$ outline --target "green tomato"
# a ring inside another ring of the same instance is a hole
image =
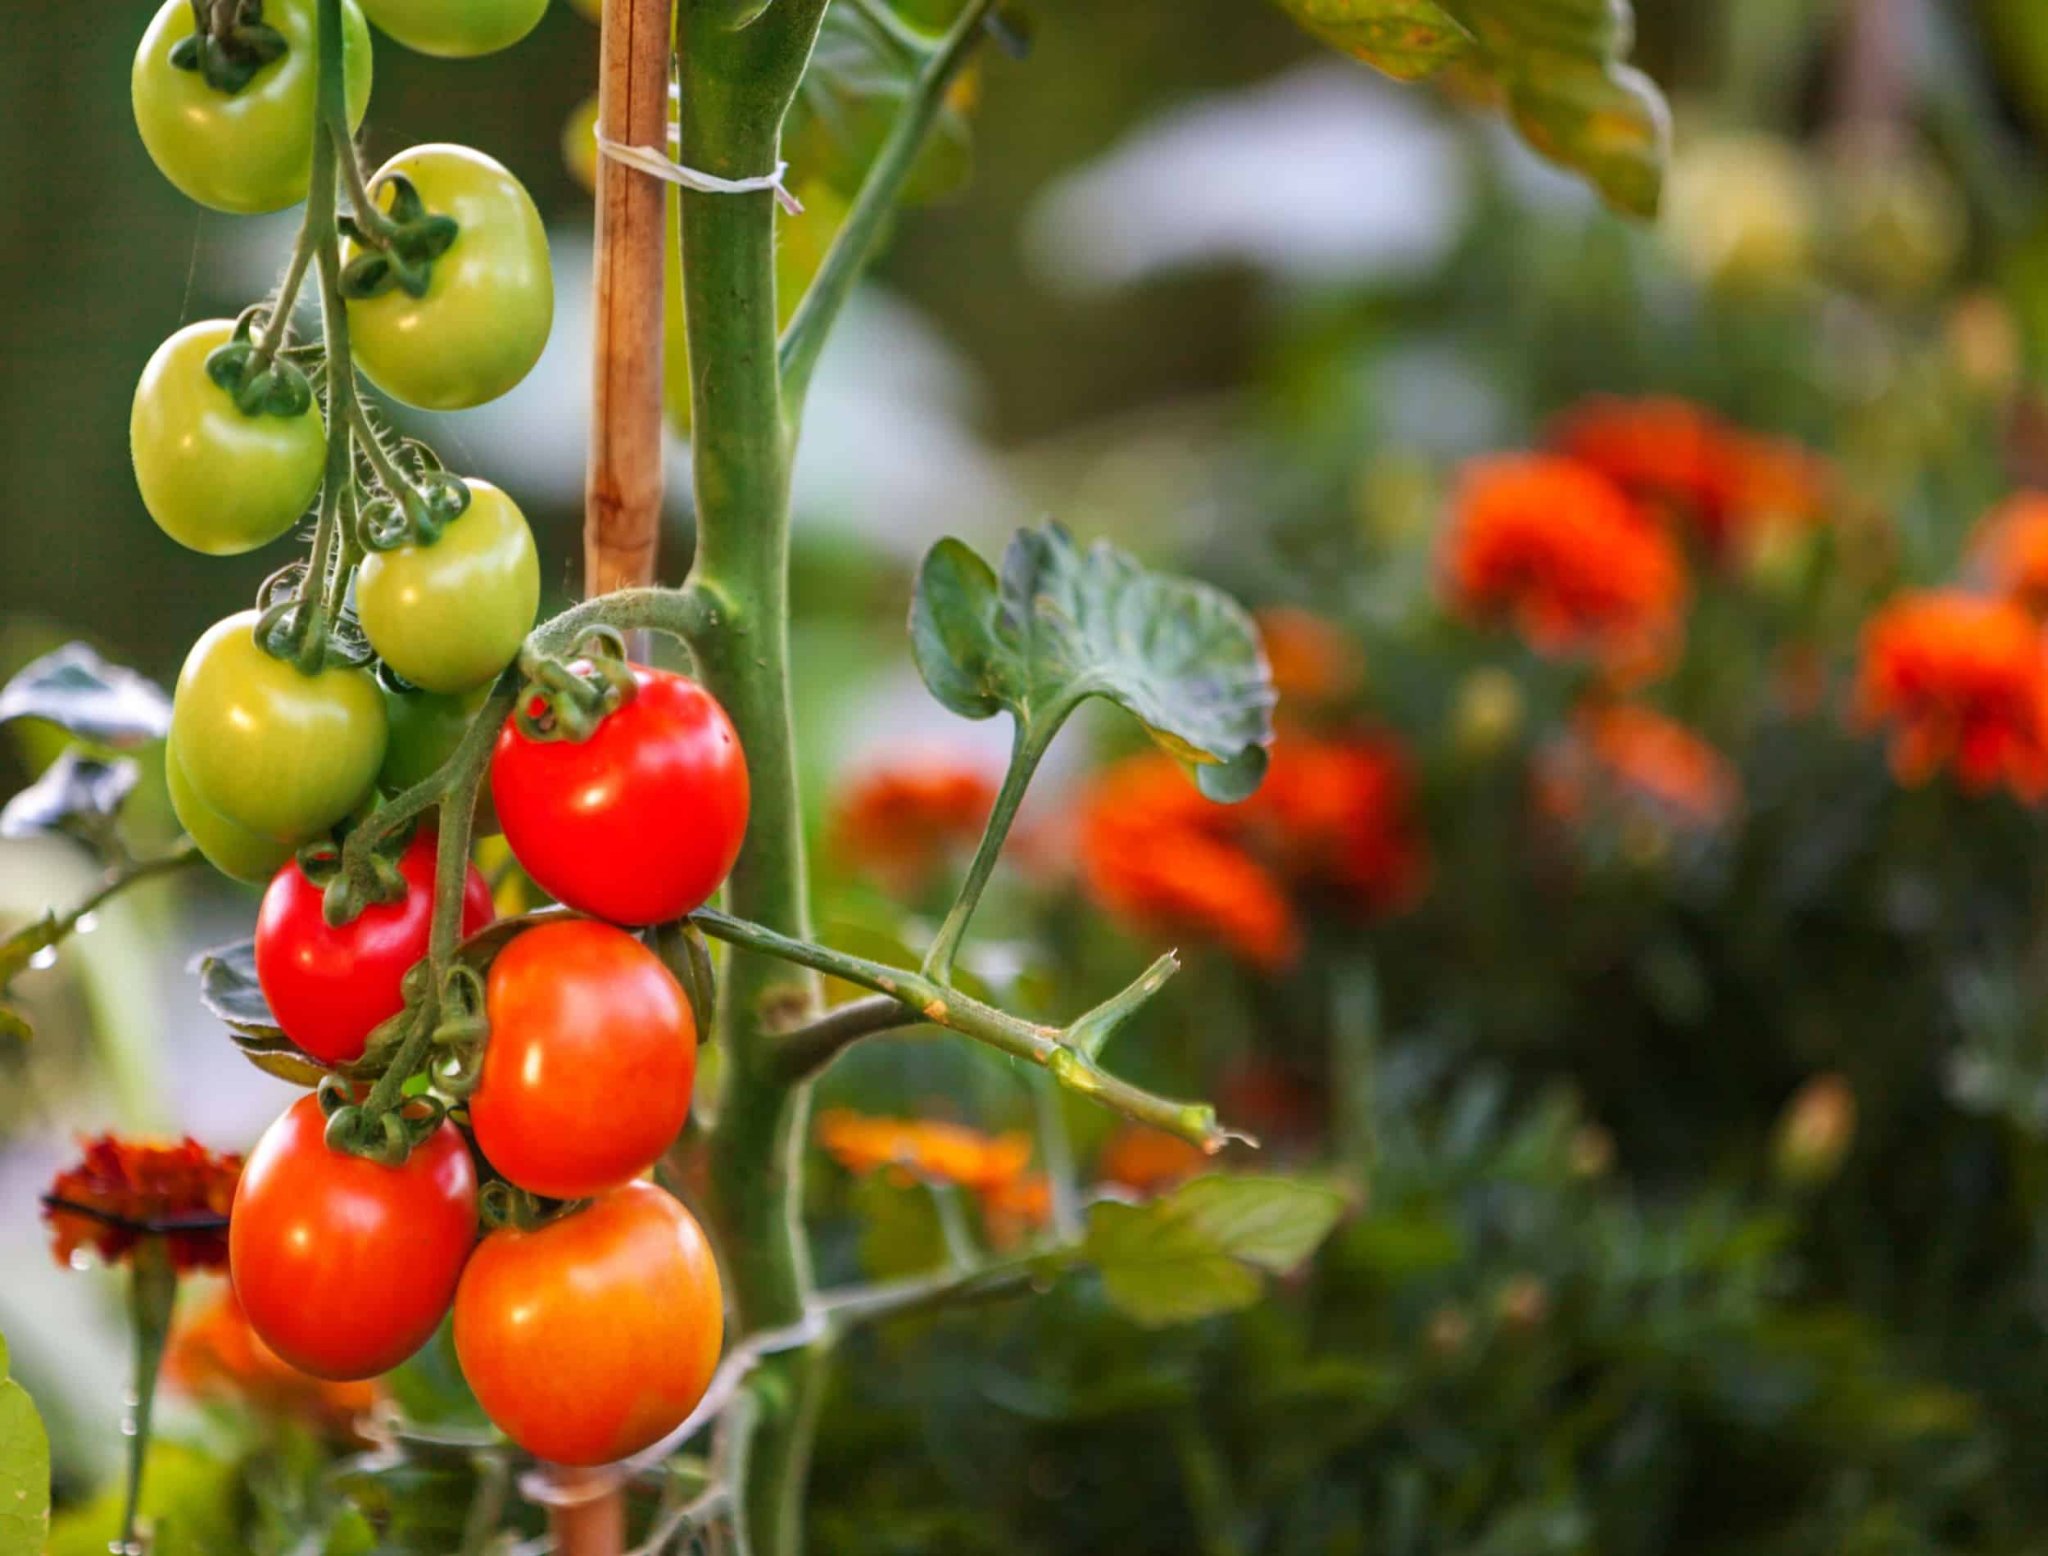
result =
[[[460,229],[451,246],[433,261],[425,294],[416,298],[398,287],[377,297],[350,301],[348,311],[356,365],[380,388],[405,403],[436,410],[464,409],[495,399],[516,385],[538,360],[552,327],[553,291],[547,241],[538,211],[526,190],[504,167],[482,153],[455,144],[417,146],[385,163],[372,182],[373,194],[388,208],[391,175],[402,174],[413,184],[428,211],[452,218]],[[345,259],[358,252],[349,244]]]
[[[548,0],[363,0],[363,6],[373,24],[400,44],[419,53],[446,58],[468,58],[492,53],[513,45],[529,33],[545,13]]]
[[[191,0],[164,0],[137,50],[131,73],[131,95],[138,130],[152,160],[175,187],[200,204],[229,213],[252,214],[284,209],[306,198],[311,171],[318,59],[317,0],[266,0],[261,20],[284,36],[288,51],[263,68],[237,93],[227,96],[209,85],[198,71],[182,70],[170,62],[171,51],[194,31]],[[356,0],[342,0],[345,85],[351,128],[359,126],[366,112],[372,81],[371,35]]]
[[[416,690],[397,690],[387,686],[382,689],[390,735],[378,784],[388,794],[397,794],[433,776],[448,760],[491,693],[487,685],[463,694],[439,694]]]
[[[160,528],[180,545],[213,556],[235,555],[260,547],[287,531],[316,498],[324,473],[325,431],[319,411],[312,406],[296,417],[243,413],[230,394],[206,376],[206,359],[233,336],[233,323],[216,320],[187,325],[158,347],[143,371],[131,409],[129,449],[145,507]]]
[[[253,884],[265,884],[292,856],[293,848],[256,834],[220,815],[196,792],[178,756],[174,742],[166,740],[164,756],[167,787],[174,815],[208,862],[228,877]]]
[[[411,544],[365,557],[356,578],[355,599],[358,619],[372,647],[389,667],[411,684],[430,692],[459,693],[490,683],[513,661],[534,621],[539,597],[539,561],[530,529],[516,505],[499,488],[480,480],[469,480],[470,504],[430,545]]]
[[[363,669],[327,668],[312,676],[264,652],[254,641],[258,612],[244,610],[217,623],[201,636],[186,658],[174,691],[171,731],[192,796],[245,831],[293,848],[320,834],[358,806],[371,792],[384,756],[388,732],[376,679]]]

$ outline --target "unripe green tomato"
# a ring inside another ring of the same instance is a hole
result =
[[[356,365],[380,388],[407,404],[440,411],[470,408],[502,395],[524,378],[545,348],[553,317],[552,275],[544,228],[534,203],[519,181],[495,160],[465,146],[433,144],[414,148],[388,161],[371,182],[373,193],[388,207],[391,175],[401,174],[411,181],[429,212],[452,218],[460,229],[450,248],[433,260],[425,295],[415,298],[401,288],[347,304]],[[358,252],[349,244],[345,259]]]
[[[395,795],[433,776],[453,754],[467,728],[490,695],[488,685],[464,694],[440,694],[423,691],[382,688],[389,732],[385,757],[378,779],[380,789]]]
[[[229,96],[209,85],[200,72],[173,66],[170,52],[194,31],[191,0],[164,0],[140,43],[131,72],[131,95],[138,131],[153,161],[175,187],[200,204],[229,213],[252,214],[283,209],[306,199],[311,170],[318,66],[317,0],[266,0],[261,20],[286,38],[287,52],[258,71],[241,90]],[[356,0],[342,0],[345,85],[350,126],[359,127],[366,111],[372,83],[371,35]]]
[[[513,45],[529,33],[547,10],[547,0],[363,0],[363,7],[374,24],[398,43],[419,53],[446,58],[468,58],[492,53]]]
[[[429,692],[461,693],[490,683],[513,661],[534,621],[539,599],[539,564],[532,535],[522,514],[505,493],[489,483],[466,480],[471,496],[469,506],[429,545],[410,544],[365,557],[356,580],[356,610],[362,629],[381,659],[408,682]]]
[[[167,740],[164,752],[167,790],[176,819],[210,864],[229,877],[252,884],[265,884],[292,856],[293,848],[257,835],[220,815],[197,794],[184,770],[174,743]]]
[[[174,689],[171,733],[192,795],[223,818],[256,835],[295,848],[333,825],[369,796],[383,759],[388,734],[381,697],[373,676],[363,669],[327,668],[312,676],[264,652],[253,639],[258,612],[237,612],[208,629],[189,652]]]
[[[298,417],[243,413],[230,394],[206,375],[206,358],[234,335],[231,321],[212,320],[187,325],[158,347],[143,371],[131,406],[130,454],[145,507],[158,526],[180,545],[213,556],[235,555],[260,547],[287,531],[316,498],[324,473],[325,429],[319,410],[311,405]]]

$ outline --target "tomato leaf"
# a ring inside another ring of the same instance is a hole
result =
[[[1213,1175],[1193,1180],[1170,1195],[1137,1207],[1106,1200],[1090,1207],[1084,1254],[1100,1271],[1108,1297],[1125,1315],[1150,1328],[1185,1322],[1250,1306],[1260,1294],[1259,1272],[1283,1274],[1299,1266],[1331,1232],[1344,1208],[1343,1196],[1325,1186],[1280,1177]]]
[[[200,953],[190,966],[198,978],[200,999],[208,1011],[225,1023],[238,1038],[263,1044],[290,1043],[278,1026],[262,992],[255,969],[253,940],[243,939]]]
[[[786,123],[783,148],[792,166],[807,179],[819,179],[848,197],[856,193],[873,159],[909,97],[920,61],[861,7],[846,0],[832,0]],[[950,104],[942,110],[927,143],[905,185],[902,197],[907,204],[934,200],[962,186],[972,169],[966,118]]]
[[[1218,801],[1243,799],[1263,778],[1275,696],[1254,625],[1239,605],[1207,584],[1150,572],[1104,541],[1082,550],[1062,527],[1020,530],[1006,551],[1000,577],[963,542],[944,539],[928,553],[920,569],[911,617],[914,656],[926,684],[943,706],[975,720],[1008,710],[1026,741],[1043,741],[1087,697],[1102,696],[1136,716],[1158,743],[1193,767],[1202,790]]]
[[[14,839],[68,832],[89,836],[113,818],[135,786],[140,772],[135,762],[125,758],[103,759],[68,746],[32,785],[13,796],[0,811],[0,838]]]
[[[31,1398],[21,1384],[8,1377],[8,1353],[4,1338],[0,1338],[0,1552],[38,1552],[43,1550],[49,1527],[51,1476],[50,1450],[47,1433]]]
[[[0,942],[0,1037],[23,1042],[32,1037],[32,1026],[19,1009],[5,1001],[12,979],[36,965],[36,957],[63,939],[63,927],[54,915],[46,912],[43,916],[18,929]]]
[[[1655,83],[1623,62],[1633,42],[1633,16],[1628,0],[1277,0],[1308,32],[1399,80],[1415,80],[1452,66],[1481,95],[1499,102],[1525,140],[1540,154],[1585,176],[1611,207],[1645,219],[1656,215],[1669,139],[1668,110]]]
[[[168,734],[171,702],[159,686],[134,671],[106,662],[91,647],[75,641],[46,654],[23,668],[0,689],[0,723],[23,717],[42,719],[99,745],[125,749]]]

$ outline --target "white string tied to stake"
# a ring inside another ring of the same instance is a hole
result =
[[[635,146],[613,141],[598,131],[596,138],[600,153],[605,157],[664,181],[701,193],[734,194],[771,191],[784,211],[792,215],[800,214],[804,208],[786,186],[787,162],[778,162],[772,173],[730,180],[680,163],[671,156],[650,147]]]

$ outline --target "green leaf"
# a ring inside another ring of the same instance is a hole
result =
[[[813,52],[790,112],[784,136],[784,155],[805,179],[819,179],[849,198],[857,192],[868,168],[909,97],[920,62],[856,4],[834,0],[824,17]],[[964,185],[972,169],[966,120],[954,106],[942,109],[928,141],[903,189],[905,203],[920,203],[941,197]]]
[[[1170,1195],[1137,1207],[1106,1200],[1089,1208],[1085,1255],[1099,1270],[1112,1303],[1137,1322],[1154,1327],[1189,1321],[1250,1306],[1260,1296],[1259,1272],[1283,1274],[1299,1266],[1329,1234],[1345,1207],[1343,1196],[1326,1186],[1278,1177],[1213,1175],[1193,1180]]]
[[[1612,208],[1647,219],[1656,214],[1669,141],[1668,111],[1656,84],[1623,62],[1634,40],[1630,0],[1277,0],[1307,31],[1398,79],[1412,80],[1455,65],[1482,94],[1499,100],[1523,138],[1542,155],[1585,176]]]
[[[152,1527],[151,1556],[218,1556],[246,1549],[237,1518],[239,1483],[235,1464],[180,1444],[159,1440],[150,1446],[143,1481],[140,1515]],[[53,1524],[45,1556],[105,1556],[120,1534],[123,1491],[117,1482],[85,1504],[59,1516]]]
[[[46,654],[22,669],[0,689],[0,722],[26,717],[45,720],[98,745],[125,748],[163,737],[169,729],[170,701],[159,686],[135,672],[106,662],[91,647],[75,641]]]
[[[0,1336],[0,1556],[25,1556],[42,1551],[49,1527],[51,1468],[48,1435],[30,1396],[21,1384],[8,1378],[8,1353],[4,1338]]]
[[[1150,572],[1104,541],[1082,550],[1061,526],[1019,531],[1006,551],[1000,577],[965,544],[948,538],[932,548],[920,568],[911,619],[914,658],[927,685],[943,706],[974,720],[1010,711],[1026,742],[1044,742],[1087,697],[1102,696],[1139,718],[1157,742],[1194,768],[1204,792],[1219,800],[1240,800],[1257,787],[1265,766],[1274,694],[1255,628],[1241,606],[1207,584]]]
[[[255,968],[253,940],[243,939],[200,953],[190,966],[198,978],[201,1002],[241,1039],[248,1039],[251,1045],[290,1044],[276,1023],[261,989]]]
[[[0,838],[14,839],[72,831],[89,837],[113,818],[135,786],[140,772],[135,762],[124,758],[102,759],[68,746],[32,785],[13,796],[0,811]]]
[[[59,942],[62,937],[62,926],[53,914],[46,913],[41,917],[20,928],[0,942],[0,1001],[4,1000],[13,979],[33,966],[36,956]],[[0,1002],[0,1035],[12,1040],[25,1041],[32,1037],[32,1026],[17,1007]]]

